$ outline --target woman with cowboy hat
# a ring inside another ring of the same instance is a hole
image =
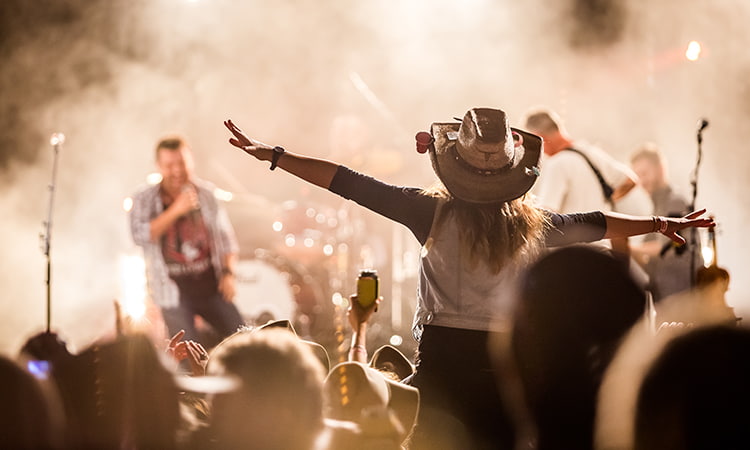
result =
[[[228,142],[258,159],[271,162],[271,171],[278,167],[300,178],[350,200],[408,227],[422,246],[416,308],[413,330],[419,344],[417,366],[411,384],[420,389],[420,408],[411,448],[511,448],[514,444],[514,430],[507,416],[488,346],[491,337],[506,331],[516,296],[518,275],[548,246],[659,232],[678,242],[685,242],[677,232],[685,228],[711,226],[712,220],[699,217],[706,211],[698,211],[682,218],[638,217],[599,212],[557,214],[537,208],[526,194],[538,177],[542,140],[533,134],[510,127],[505,111],[489,108],[475,108],[468,111],[460,122],[432,124],[430,133],[422,132],[417,134],[417,150],[428,151],[439,183],[431,189],[390,185],[330,161],[291,153],[250,138],[230,120],[223,122],[233,135]]]

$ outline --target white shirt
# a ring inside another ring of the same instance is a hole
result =
[[[604,197],[602,187],[592,169],[581,155],[571,151],[563,150],[551,156],[544,156],[541,162],[541,174],[531,192],[537,197],[537,203],[542,207],[560,213],[567,213],[597,211],[607,211],[612,209]],[[631,176],[635,179],[635,175],[628,166],[616,160],[599,148],[582,143],[577,142],[572,146],[586,155],[592,163],[600,172],[606,181],[614,188],[626,181]]]

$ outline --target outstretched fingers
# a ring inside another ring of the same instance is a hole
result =
[[[686,243],[686,242],[685,238],[684,238],[675,232],[670,232],[672,233],[665,233],[666,236],[674,242],[680,245],[682,245]]]
[[[704,207],[703,209],[697,210],[690,213],[685,216],[684,217],[684,218],[689,219],[694,219],[699,217],[705,213],[706,211],[706,209]]]
[[[185,330],[179,330],[170,340],[168,346],[168,348],[174,348],[181,340],[184,336],[185,334]]]

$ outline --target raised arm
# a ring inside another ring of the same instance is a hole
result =
[[[676,218],[656,216],[647,217],[633,216],[612,212],[605,212],[606,226],[606,230],[604,238],[618,238],[645,234],[655,232],[659,232],[679,244],[685,244],[685,239],[677,233],[683,229],[692,228],[703,228],[715,226],[713,218],[700,218],[707,211],[703,209],[691,213],[681,218]]]
[[[282,169],[304,180],[323,188],[328,189],[339,165],[333,162],[323,159],[298,155],[285,151],[277,157],[277,167]],[[274,147],[249,137],[229,119],[223,123],[235,137],[229,139],[229,143],[262,161],[271,161],[275,152]]]

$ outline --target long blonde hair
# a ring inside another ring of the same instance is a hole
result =
[[[545,232],[549,224],[549,219],[541,210],[532,205],[525,195],[511,201],[489,205],[472,204],[453,197],[443,185],[439,184],[431,188],[423,190],[423,194],[446,200],[435,225],[439,228],[449,216],[453,216],[457,222],[461,240],[462,254],[467,255],[470,267],[474,268],[482,260],[493,273],[498,273],[510,260],[520,255],[534,256],[540,251]]]

